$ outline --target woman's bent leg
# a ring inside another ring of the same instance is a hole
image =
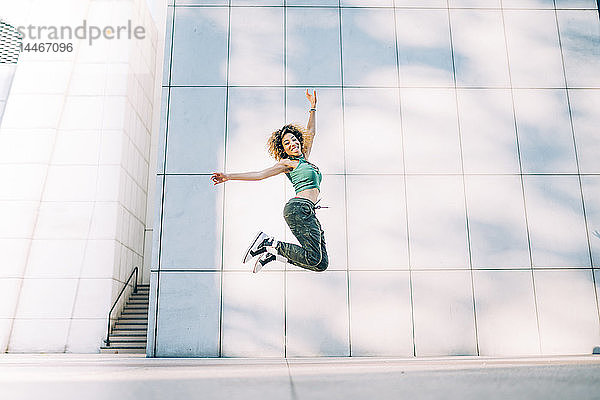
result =
[[[327,269],[328,265],[328,259],[324,234],[310,201],[296,200],[294,198],[287,203],[284,209],[284,217],[291,231],[297,239],[301,246],[295,244],[283,242],[279,242],[277,246],[277,250],[279,254],[287,258],[290,263],[305,269],[316,271],[323,271]]]

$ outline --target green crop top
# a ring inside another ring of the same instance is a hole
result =
[[[316,188],[320,190],[320,183],[322,179],[322,176],[318,168],[313,164],[308,162],[303,155],[299,157],[289,157],[293,160],[299,160],[299,164],[292,171],[284,173],[290,180],[294,187],[295,192],[298,193],[305,189]]]

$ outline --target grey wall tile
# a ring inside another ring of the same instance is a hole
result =
[[[223,186],[214,186],[207,175],[171,175],[166,177],[163,224],[161,243],[161,269],[199,269],[220,270],[222,258],[222,232]]]
[[[461,173],[461,153],[457,114],[456,95],[454,89],[436,88],[409,88],[401,90],[402,124],[406,165],[406,173]]]
[[[569,117],[569,113],[566,94],[566,90],[553,90],[515,89],[514,94],[514,100],[520,151],[523,169],[527,173],[576,173],[577,169],[573,137]]]
[[[284,81],[284,58],[283,9],[267,7],[236,7],[231,9],[230,66],[229,84],[236,85],[282,85]]]
[[[600,267],[600,176],[581,176],[584,203],[585,207],[588,233],[592,256],[592,265],[597,268]]]
[[[400,115],[400,107],[397,89],[379,88],[346,88],[344,92],[344,128],[346,168],[349,173],[403,173],[402,133]]]
[[[530,268],[530,263],[529,249],[522,187],[519,176],[510,176],[506,175],[496,176],[489,175],[465,176],[465,180],[470,236],[472,263],[474,268]]]
[[[540,327],[540,335],[543,354],[590,354],[594,346],[597,346],[600,341],[598,315],[591,270],[562,270],[552,271],[545,270],[534,272]]]
[[[510,173],[515,174],[520,172],[519,160],[511,91],[507,89],[459,89],[457,93],[458,111],[460,125],[461,143],[464,169],[465,173]]]
[[[319,273],[299,271],[287,273],[286,304],[286,314],[287,356],[349,356],[347,286],[346,271],[327,271]]]
[[[528,217],[533,265],[537,267],[590,267],[590,260],[582,206],[581,191],[577,176],[524,176],[524,184],[526,207]]]
[[[474,271],[474,287],[480,355],[484,356],[527,355],[536,355],[540,354],[540,348],[532,273],[528,271]]]
[[[289,7],[286,14],[286,57],[287,85],[341,85],[341,67],[339,13],[336,8],[295,8]],[[318,64],[314,60],[319,60]]]
[[[348,205],[348,237],[349,269],[408,269],[408,246],[406,222],[406,209],[404,192],[404,178],[400,176],[357,175],[347,177]]]
[[[462,176],[407,176],[407,198],[409,237],[409,248],[411,260],[411,268],[469,268],[468,248],[466,226],[465,203]]]
[[[600,107],[600,90],[594,89],[570,89],[568,92],[572,116],[575,140],[579,165],[579,169],[581,173],[600,173],[600,159],[598,155],[600,152],[600,132],[597,127],[600,126],[600,113],[597,112]]]
[[[176,85],[225,85],[227,76],[227,48],[229,15],[227,7],[176,7],[175,11],[171,84]]]
[[[450,18],[454,51],[454,59],[456,71],[456,81],[459,86],[509,87],[509,74],[501,12],[492,10],[452,9],[450,13]]]
[[[160,287],[158,293],[158,325],[156,341],[156,357],[215,357],[219,355],[219,329],[220,307],[220,273],[194,273],[160,272]]]
[[[398,75],[395,49],[394,24],[394,17],[392,9],[375,9],[343,8],[341,21],[342,33],[343,77],[345,85],[382,86],[396,86],[398,82]]]
[[[225,150],[225,126],[226,88],[190,87],[170,88],[169,125],[167,136],[167,173],[209,173],[222,170],[224,166]]]
[[[555,12],[551,10],[506,10],[504,14],[504,18],[512,83],[513,87],[535,87],[539,88],[550,87],[564,87],[565,83]]]
[[[416,356],[467,355],[477,355],[473,299],[470,271],[423,271],[412,273],[414,312]]]
[[[600,78],[597,72],[600,67],[600,23],[597,10],[578,11],[574,10],[559,10],[557,12],[566,73],[567,83],[569,87],[592,87],[596,88],[600,87]]]
[[[452,87],[454,83],[454,77],[450,36],[449,18],[447,10],[419,9],[396,9],[396,25],[400,75],[400,85],[421,87],[434,86],[443,86]]]
[[[223,274],[223,314],[222,355],[226,357],[284,357],[284,279],[283,272],[262,272],[258,274],[228,272]]]
[[[413,355],[412,319],[411,300],[409,281],[409,273],[400,271],[388,272],[374,272],[352,271],[350,275],[350,308],[352,351],[352,356],[394,356],[409,357]]]

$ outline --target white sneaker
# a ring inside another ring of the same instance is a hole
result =
[[[275,255],[270,253],[266,253],[257,259],[254,266],[253,270],[253,274],[258,272],[268,263],[275,260],[276,256]]]
[[[264,253],[266,250],[266,246],[271,245],[274,239],[272,238],[260,230],[255,236],[244,255],[242,262],[245,263],[249,261],[253,258],[259,255]]]

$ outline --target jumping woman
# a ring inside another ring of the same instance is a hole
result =
[[[284,219],[301,246],[280,241],[260,230],[252,240],[243,257],[244,264],[257,256],[253,271],[257,272],[268,263],[275,260],[286,262],[311,271],[324,271],[329,266],[324,233],[314,211],[322,206],[317,206],[322,176],[317,166],[308,161],[315,135],[316,91],[311,95],[307,89],[306,96],[310,103],[309,118],[306,129],[298,125],[288,124],[273,132],[268,140],[268,153],[278,161],[275,165],[259,172],[235,173],[228,174],[216,172],[211,176],[214,185],[230,180],[241,180],[254,181],[285,173],[293,185],[296,195],[285,204],[283,211]]]

